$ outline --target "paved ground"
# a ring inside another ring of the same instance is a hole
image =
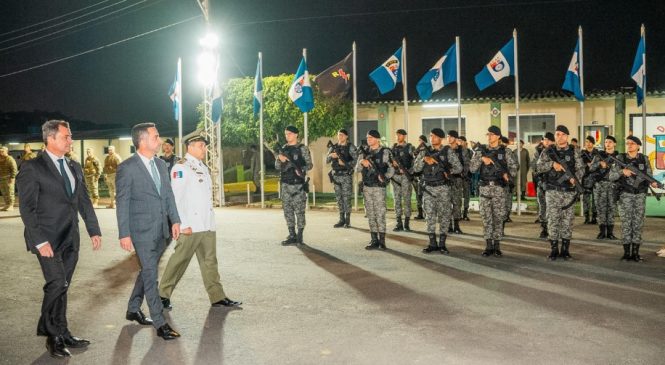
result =
[[[477,214],[462,227],[468,234],[449,239],[450,256],[420,254],[425,241],[423,222],[411,225],[420,232],[389,234],[387,252],[369,252],[362,249],[368,239],[366,220],[359,213],[353,216],[354,229],[332,229],[337,212],[309,211],[305,247],[282,247],[278,243],[286,233],[280,210],[229,208],[218,211],[218,245],[222,276],[228,296],[245,302],[242,310],[210,309],[195,259],[173,296],[174,309],[168,315],[169,321],[184,337],[168,343],[157,337],[154,330],[124,321],[126,301],[137,270],[135,259],[118,247],[114,210],[98,209],[105,244],[101,252],[91,252],[89,241],[82,242],[81,256],[69,298],[69,318],[71,331],[94,341],[87,351],[75,351],[70,364],[519,364],[663,364],[665,356],[665,260],[652,255],[663,239],[663,219],[648,220],[644,255],[648,260],[641,264],[620,262],[621,246],[594,240],[596,227],[578,225],[572,247],[575,261],[549,263],[545,241],[532,239],[539,231],[531,216],[515,217],[516,222],[508,225],[503,259],[480,257],[483,243]],[[0,337],[0,364],[62,363],[48,358],[42,338],[35,336],[43,282],[37,260],[24,249],[21,220],[5,212],[0,218],[0,258],[5,264],[0,276],[0,318],[4,335]]]

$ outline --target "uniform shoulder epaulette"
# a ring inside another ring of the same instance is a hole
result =
[[[188,160],[185,158],[180,158],[177,162],[176,160],[176,164],[183,164]]]

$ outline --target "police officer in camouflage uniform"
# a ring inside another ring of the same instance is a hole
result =
[[[536,167],[540,157],[545,149],[549,147],[554,141],[554,135],[550,132],[546,132],[541,142],[536,148],[536,151],[531,166],[537,193],[538,211],[538,217],[537,221],[541,226],[541,232],[539,237],[546,240],[548,237],[546,210],[547,212],[545,174],[537,172],[537,168]]]
[[[460,144],[458,131],[453,130],[449,130],[447,139],[450,150],[455,153],[462,166],[462,170],[458,173],[452,173],[450,177],[451,197],[452,198],[453,210],[452,219],[450,223],[448,231],[449,233],[462,234],[459,223],[462,217],[462,210],[464,194],[464,186],[466,182],[465,176],[468,176],[469,166],[469,160],[467,160],[462,145]]]
[[[504,186],[505,192],[504,198],[505,208],[505,214],[504,223],[512,222],[510,216],[512,209],[513,199],[512,199],[515,188],[515,175],[511,175],[513,178]],[[500,141],[500,145],[508,149],[509,144],[510,142],[507,136],[501,136]],[[519,169],[519,166],[516,168]]]
[[[412,183],[410,177],[414,158],[413,155],[415,148],[410,143],[406,142],[407,132],[403,129],[398,129],[396,132],[397,143],[394,144],[391,151],[393,160],[392,163],[395,173],[392,178],[392,182],[395,211],[397,223],[393,231],[410,231]],[[404,211],[404,224],[402,224],[402,214]]]
[[[544,174],[546,196],[548,231],[551,249],[548,258],[553,261],[559,256],[566,260],[572,257],[569,250],[574,218],[574,205],[578,196],[575,185],[580,182],[584,172],[584,166],[579,150],[568,144],[569,131],[566,126],[560,125],[556,127],[555,138],[556,142],[543,152],[538,160],[536,171]],[[565,167],[577,180],[572,177],[565,179],[564,167],[555,160],[561,161]],[[561,251],[559,252],[558,245],[561,239]]]
[[[103,170],[107,187],[109,191],[109,195],[111,199],[111,202],[108,208],[115,208],[116,188],[115,179],[118,166],[121,162],[121,158],[115,151],[115,146],[108,146],[108,153],[105,159]]]
[[[19,164],[19,168],[23,162],[31,160],[37,157],[37,154],[34,152],[32,150],[29,143],[25,143],[24,146],[24,151],[21,157],[21,160]]]
[[[506,215],[505,195],[507,192],[506,187],[516,174],[517,170],[517,162],[512,151],[500,143],[501,131],[498,126],[489,126],[487,136],[488,146],[478,146],[474,155],[470,162],[470,172],[479,171],[480,175],[479,187],[480,203],[480,213],[483,221],[484,237],[486,241],[486,248],[481,254],[486,257],[493,255],[501,257],[500,243],[504,235],[504,223]]]
[[[170,178],[171,178],[171,172],[174,166],[180,159],[174,152],[175,145],[173,140],[170,138],[166,138],[162,146],[163,155],[158,157],[165,162],[167,166]]]
[[[639,254],[639,250],[642,240],[642,231],[645,215],[646,196],[650,185],[648,181],[640,178],[633,172],[630,169],[621,167],[617,162],[609,171],[609,180],[617,182],[620,193],[619,203],[620,207],[619,211],[622,222],[622,241],[624,250],[624,254],[621,260],[633,260],[637,262],[643,261]],[[648,175],[652,175],[652,170],[648,158],[643,154],[639,152],[642,143],[640,139],[634,136],[627,136],[625,144],[627,153],[619,154],[618,159],[624,163]],[[658,184],[654,183],[650,186],[656,188]]]
[[[447,236],[446,231],[450,221],[452,213],[451,178],[453,174],[458,174],[463,171],[463,167],[456,153],[448,146],[443,146],[442,142],[446,135],[441,128],[433,128],[430,134],[431,147],[420,153],[414,164],[414,170],[422,172],[423,206],[425,211],[429,241],[428,246],[423,249],[424,254],[439,251],[443,254],[449,254],[446,244]],[[439,239],[437,245],[436,228],[438,222],[439,228]]]
[[[276,157],[275,164],[276,169],[280,172],[280,178],[282,206],[288,229],[290,235],[283,241],[281,245],[303,244],[303,232],[306,224],[305,215],[309,179],[307,173],[313,166],[309,149],[304,144],[298,143],[298,136],[299,130],[294,126],[287,126],[285,129],[286,144],[280,150]]]
[[[100,161],[95,157],[91,148],[86,148],[86,157],[83,168],[86,186],[89,195],[92,200],[93,207],[97,207],[99,200],[98,180],[101,174],[101,168]]]
[[[365,210],[369,223],[371,240],[365,249],[369,250],[380,249],[385,250],[386,214],[386,186],[394,174],[394,169],[390,161],[390,149],[380,146],[380,139],[381,137],[379,132],[375,130],[370,130],[366,136],[368,146],[359,153],[356,170],[361,173],[362,177],[363,191]]]
[[[470,161],[473,156],[472,150],[468,148],[468,144],[467,140],[465,136],[460,136],[459,138],[463,151],[464,158],[467,162],[466,169],[464,174],[463,197],[463,209],[462,220],[469,221],[468,213],[470,201],[471,179],[471,174],[469,166]]]
[[[597,224],[597,212],[594,197],[593,186],[586,188],[585,186],[585,192],[583,195],[583,208],[585,217],[584,224]],[[581,152],[581,156],[585,166],[585,173],[582,182],[589,176],[592,162],[598,151],[594,146],[595,144],[595,138],[591,136],[587,136],[584,143],[584,148]]]
[[[423,193],[421,182],[421,178],[422,172],[416,172],[414,171],[412,175],[412,185],[416,193],[416,197],[418,214],[413,220],[420,220],[424,219],[423,210]],[[414,160],[418,157],[421,152],[428,148],[427,144],[428,140],[424,134],[419,137],[419,143],[418,147],[414,150],[413,155]]]
[[[16,176],[18,172],[17,164],[14,158],[8,154],[7,146],[0,147],[0,193],[2,194],[5,206],[0,210],[5,211],[11,211],[14,209],[15,193],[15,186]]]
[[[355,169],[357,154],[355,146],[348,141],[348,132],[344,129],[340,129],[337,135],[338,139],[338,143],[329,148],[326,160],[326,164],[331,164],[332,170],[328,173],[333,184],[340,216],[338,222],[332,226],[337,229],[338,227],[350,228],[351,204],[351,200],[353,193],[353,173]]]
[[[607,136],[604,142],[605,151],[600,151],[595,155],[590,168],[591,175],[595,182],[593,190],[594,200],[598,214],[599,232],[597,239],[618,239],[613,234],[616,209],[616,186],[615,182],[609,180],[609,172],[614,164],[612,160],[606,156],[610,155],[617,157],[619,153],[615,150],[616,146],[616,139],[612,136]]]

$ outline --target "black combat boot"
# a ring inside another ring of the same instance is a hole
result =
[[[595,211],[592,216],[592,221],[591,219],[590,223],[596,225],[594,224],[598,224],[597,219],[597,214]]]
[[[584,224],[590,224],[589,216],[588,213],[585,213],[585,219],[583,223]]]
[[[453,233],[458,234],[463,234],[463,233],[460,228],[459,224],[459,220],[455,220],[454,223],[454,228]]]
[[[448,231],[446,232],[450,233],[454,233],[453,222],[453,220],[451,219],[449,224]]]
[[[606,228],[606,237],[607,239],[616,240],[617,238],[613,233],[614,225],[607,225]]]
[[[449,252],[446,246],[447,235],[445,234],[441,234],[439,238],[439,248],[442,254],[449,254]]]
[[[424,218],[423,213],[423,209],[424,208],[420,207],[416,209],[418,209],[418,215],[413,219],[416,220],[423,220]]]
[[[379,249],[384,250],[388,249],[387,248],[385,242],[385,232],[380,232],[379,235]]]
[[[371,250],[378,249],[379,247],[378,233],[374,232],[371,232],[370,235],[371,235],[371,239],[369,243],[365,248],[367,250]]]
[[[340,215],[339,220],[336,224],[333,225],[334,228],[338,228],[343,227],[345,223],[345,219],[343,211],[338,214]]]
[[[304,228],[299,228],[298,231],[296,238],[296,244],[300,244],[298,245],[304,244],[303,238],[303,234]]]
[[[494,240],[494,255],[497,257],[502,257],[502,253],[500,249],[500,241],[498,240]]]
[[[562,242],[560,256],[565,260],[572,259],[572,257],[570,254],[569,250],[570,244],[570,240],[568,239],[562,239]]]
[[[550,241],[551,247],[551,252],[549,256],[548,257],[549,260],[554,261],[555,261],[559,254],[558,247],[558,241],[556,240],[552,240]]]
[[[541,223],[541,230],[539,238],[543,239],[547,239],[548,237],[547,223],[545,222],[546,223]]]
[[[410,217],[405,217],[404,220],[404,231],[408,231],[407,232],[411,231],[409,223],[410,223]]]
[[[295,227],[288,227],[289,233],[288,237],[283,241],[280,243],[285,246],[295,244],[297,241],[296,233],[295,231]]]
[[[636,262],[642,262],[643,260],[639,254],[639,252],[640,244],[637,244],[633,243],[632,252],[632,260]]]
[[[511,223],[513,222],[511,218],[510,217],[510,213],[506,218],[504,222],[505,223]]]
[[[469,217],[468,216],[468,209],[464,209],[463,211],[463,215],[462,220],[466,221],[470,221]]]
[[[599,231],[600,229],[598,236],[597,234],[597,239],[603,239],[607,238],[606,232],[607,226],[603,224],[599,225]]]
[[[351,213],[347,212],[346,214],[345,212],[345,217],[344,228],[350,228],[350,221]]]
[[[436,238],[436,234],[434,233],[430,233],[428,234],[429,238],[429,243],[427,247],[422,250],[423,253],[430,253],[436,251],[438,251],[438,248]]]
[[[486,242],[486,247],[484,251],[482,252],[482,256],[487,257],[493,255],[494,251],[494,245],[493,240],[489,239],[487,239]]]
[[[624,251],[624,255],[621,258],[622,261],[627,261],[632,259],[631,254],[631,249],[630,244],[623,244]]]
[[[397,217],[397,222],[396,226],[393,230],[393,231],[397,232],[399,231],[403,231],[404,229],[402,222],[402,221],[401,217]]]

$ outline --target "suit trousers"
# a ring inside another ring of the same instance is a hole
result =
[[[163,309],[163,305],[159,296],[158,285],[158,267],[160,259],[166,247],[166,241],[162,236],[152,241],[145,241],[133,242],[136,253],[141,267],[128,303],[128,312],[135,312],[140,311],[144,296],[148,305],[151,318],[156,329],[167,323],[162,313]]]
[[[66,316],[67,304],[67,294],[78,259],[78,251],[74,249],[72,243],[59,246],[54,252],[54,256],[49,258],[37,254],[38,259],[46,282],[43,288],[44,294],[41,310],[41,315],[38,323],[37,334],[44,336],[57,336],[68,333],[68,325]]]

